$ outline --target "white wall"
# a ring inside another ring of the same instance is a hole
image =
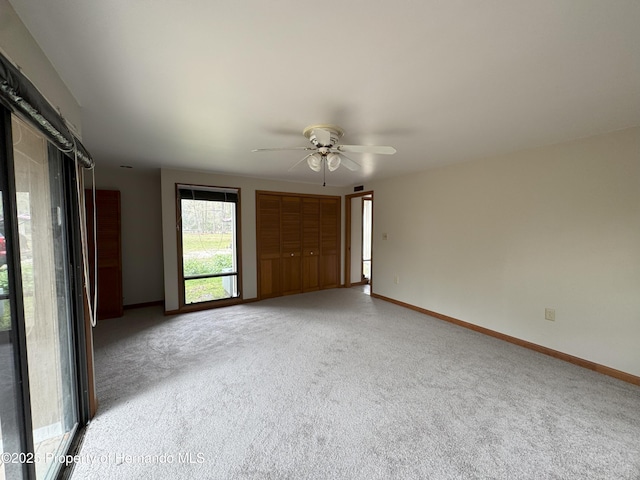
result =
[[[162,213],[164,268],[165,311],[177,310],[179,305],[178,290],[178,271],[176,223],[176,200],[175,183],[237,188],[241,189],[241,235],[243,298],[247,300],[257,298],[256,224],[255,207],[255,194],[256,190],[325,195],[344,196],[346,189],[310,184],[301,184],[244,177],[229,176],[195,171],[185,171],[161,169],[162,198]],[[344,251],[344,197],[341,203],[341,250]],[[341,280],[344,276],[344,266],[341,264]]]
[[[121,191],[121,222],[123,285],[123,302],[125,306],[158,301],[164,298],[162,238],[162,224],[160,176],[160,170],[138,169],[125,169],[114,167],[104,167],[98,162],[95,168],[96,187],[100,189]],[[90,185],[92,180],[87,180],[86,185]]]
[[[79,137],[81,137],[81,113],[80,106],[40,48],[21,21],[8,0],[0,0],[0,51],[10,60],[22,69],[22,73],[32,82],[54,107],[59,108],[66,120],[72,125]]]
[[[456,318],[635,375],[640,375],[640,148],[640,127],[500,157],[435,169],[423,173],[375,183],[374,258],[375,293]],[[556,322],[544,320],[544,307],[556,309]],[[394,284],[394,275],[399,275],[400,284]],[[388,232],[388,240],[381,239]]]

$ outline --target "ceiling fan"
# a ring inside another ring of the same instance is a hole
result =
[[[396,153],[396,149],[390,146],[356,145],[339,145],[338,141],[344,134],[343,129],[337,125],[327,124],[317,124],[306,127],[301,133],[312,143],[313,147],[267,148],[251,150],[254,152],[296,150],[313,151],[292,166],[289,170],[293,169],[306,160],[309,167],[314,171],[319,172],[324,165],[329,171],[334,171],[341,165],[352,171],[359,169],[360,165],[345,155],[344,152],[381,154],[390,155]]]

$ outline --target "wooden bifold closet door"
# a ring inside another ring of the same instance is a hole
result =
[[[266,192],[257,192],[256,197],[258,269],[258,298],[266,298],[298,293],[339,286],[340,236],[340,197],[320,196]]]
[[[319,222],[320,214],[320,202],[318,198],[302,198],[302,263],[303,267],[302,272],[302,285],[303,291],[319,290],[320,286],[319,268],[320,256],[320,226]]]

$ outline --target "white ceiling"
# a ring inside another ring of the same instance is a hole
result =
[[[302,164],[291,173],[287,169],[303,156],[300,152],[250,153],[254,147],[309,146],[301,131],[311,123],[335,123],[346,130],[342,143],[395,145],[395,156],[349,155],[364,167],[356,173],[342,168],[327,175],[327,184],[348,185],[423,170],[433,166],[494,155],[640,125],[640,2],[636,0],[409,0],[394,2],[387,0],[272,0],[189,0],[9,0],[83,108],[83,141],[100,165],[191,169],[310,182],[320,181],[320,176]]]

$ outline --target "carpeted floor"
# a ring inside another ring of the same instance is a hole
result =
[[[165,318],[158,307],[128,311],[123,318],[101,322],[95,331],[97,381],[100,409],[88,429],[72,479],[610,479],[640,479],[640,388],[364,295],[360,289],[338,289]]]

